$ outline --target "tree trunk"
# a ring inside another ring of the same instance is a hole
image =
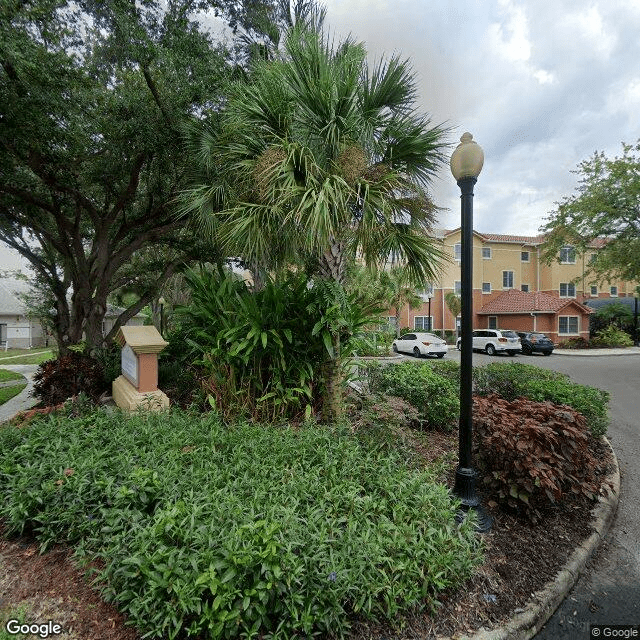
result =
[[[333,353],[329,354],[329,358],[324,369],[324,378],[326,394],[323,405],[323,418],[325,422],[333,423],[340,419],[344,412],[342,392],[341,349],[339,327],[330,328],[332,349]],[[345,277],[345,242],[333,239],[329,247],[320,257],[318,264],[319,275],[322,279],[343,285]]]
[[[324,368],[326,396],[323,405],[323,420],[328,423],[334,423],[340,419],[344,414],[344,410],[342,392],[342,382],[340,354],[340,338],[339,334],[332,334],[332,347],[334,352],[333,357],[330,357]]]

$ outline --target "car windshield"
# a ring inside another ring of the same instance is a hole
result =
[[[505,337],[510,338],[517,338],[519,337],[517,333],[513,331],[502,331],[502,335]]]
[[[547,337],[545,334],[539,333],[533,333],[529,335],[531,335],[531,338],[534,338],[538,340],[545,339],[547,339]]]

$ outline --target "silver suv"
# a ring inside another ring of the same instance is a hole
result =
[[[521,352],[521,342],[519,336],[515,331],[507,330],[484,329],[472,331],[472,349],[486,352],[489,356],[498,353],[507,353],[510,357]],[[459,351],[461,348],[461,338],[458,338],[456,345]]]

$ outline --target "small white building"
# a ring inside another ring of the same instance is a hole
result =
[[[28,319],[26,308],[18,294],[29,292],[29,284],[23,280],[8,278],[0,278],[0,349],[15,348],[27,348],[47,346],[55,339],[42,326],[39,321]],[[108,304],[103,324],[103,335],[107,334],[113,326],[117,317],[125,310]],[[126,325],[144,325],[145,317],[142,313],[138,313],[128,321]]]
[[[30,320],[27,316],[25,305],[17,295],[28,291],[28,283],[20,280],[3,277],[0,281],[0,348],[27,348],[44,346],[47,339],[45,332],[39,322]]]

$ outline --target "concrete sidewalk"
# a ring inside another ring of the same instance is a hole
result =
[[[586,349],[554,349],[553,353],[557,355],[585,357],[612,356],[625,356],[640,355],[640,347],[627,347],[625,348],[608,348]]]
[[[0,367],[23,375],[27,380],[27,385],[23,391],[0,406],[0,423],[7,421],[14,417],[18,412],[26,410],[34,406],[38,401],[36,398],[32,397],[31,392],[33,388],[33,376],[40,365],[0,364]]]

